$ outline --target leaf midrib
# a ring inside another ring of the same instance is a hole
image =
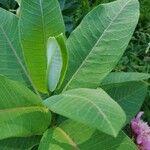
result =
[[[94,102],[87,98],[82,96],[78,96],[69,94],[63,94],[70,97],[74,97],[81,98],[79,99],[87,102],[91,104],[92,106],[93,104],[93,107],[97,109],[100,114],[101,115],[102,115],[104,119],[109,125],[110,129],[111,129],[114,136],[116,136],[116,132],[114,128],[111,123],[111,121],[109,121],[109,120],[105,114]]]
[[[61,128],[59,127],[55,128],[59,131],[60,131],[61,134],[66,138],[69,143],[74,149],[75,150],[80,150],[76,143],[72,140],[72,138]]]
[[[37,110],[45,111],[46,113],[47,109],[45,107],[39,106],[29,106],[25,107],[21,106],[21,107],[12,108],[0,109],[0,113],[3,112],[17,112],[21,110],[34,110],[32,111]]]
[[[21,60],[17,54],[17,53],[14,47],[6,33],[6,32],[2,26],[0,26],[0,30],[1,29],[3,34],[6,39],[8,44],[12,50],[12,51],[14,54],[16,58],[18,63],[21,67],[26,76],[31,84],[34,90],[40,99],[41,99],[40,95],[37,90],[34,84],[33,83],[31,78],[28,73]]]
[[[0,26],[1,29],[3,34],[7,41],[7,42],[12,50],[18,62],[26,75],[28,78],[28,75],[25,68],[20,59],[16,52],[15,48],[14,47],[9,39],[9,38],[6,33],[4,29],[2,29],[4,28]]]
[[[42,4],[42,0],[39,0],[40,9],[41,15],[42,28],[43,32],[43,41],[44,45],[43,43],[43,49],[47,50],[46,49],[46,38],[45,27],[44,18],[44,14]]]
[[[103,33],[94,45],[92,49],[82,62],[81,64],[72,76],[71,78],[64,88],[63,91],[65,91],[70,83],[71,83],[74,77],[78,72],[83,65],[84,65],[84,63],[88,58],[88,57],[93,51],[96,46],[103,37],[107,31],[113,23],[121,13],[127,5],[131,0],[129,0],[121,9],[119,12],[110,23],[106,29],[105,29]]]

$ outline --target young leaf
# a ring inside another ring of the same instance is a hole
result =
[[[41,100],[37,96],[24,86],[20,85],[14,81],[8,80],[6,77],[0,76],[0,131],[1,131],[0,135],[0,139],[2,139],[10,137],[23,137],[42,134],[48,127],[50,123],[51,117],[51,115],[47,108],[45,108],[42,104]]]
[[[129,82],[134,81],[140,81],[145,80],[150,78],[150,74],[143,73],[131,72],[126,73],[124,72],[114,72],[110,73],[107,77],[106,75],[106,78],[102,81],[101,86],[106,86],[104,85],[108,86],[114,84]]]
[[[62,61],[63,63],[62,59],[61,52],[60,48],[61,49],[55,37],[50,37],[48,40],[48,44],[47,48],[48,46],[47,57],[48,57],[47,60],[48,67],[47,72],[48,87],[49,91],[53,92],[56,88],[57,85],[60,78],[62,67]]]
[[[2,140],[0,140],[0,149],[3,150],[31,150],[34,146],[39,144],[40,142],[41,136],[32,136],[34,137],[19,138],[10,138]]]
[[[102,87],[112,98],[118,102],[125,112],[127,117],[126,123],[128,123],[137,113],[140,109],[143,103],[147,93],[147,85],[145,83],[141,82],[123,82],[125,83],[111,84],[110,84],[102,86]],[[136,76],[135,77],[136,79]]]
[[[47,50],[47,61],[48,67],[47,71],[48,89],[52,92],[57,88],[55,87],[59,88],[61,85],[65,75],[67,67],[68,61],[68,57],[67,50],[66,48],[64,39],[63,34],[60,34],[60,35],[55,38],[56,37],[51,37],[48,39]]]
[[[122,127],[125,121],[125,115],[123,111],[117,103],[105,92],[101,89],[73,89],[75,90],[71,90],[64,92],[64,93],[57,96],[54,96],[49,98],[43,102],[50,110],[54,112],[69,118],[76,121],[80,122],[95,128],[101,130],[101,131],[116,137],[118,133]]]
[[[115,66],[125,50],[130,40],[136,25],[138,21],[139,15],[139,5],[138,0],[118,0],[111,3],[100,5],[95,8],[85,17],[81,23],[70,36],[67,41],[67,47],[69,51],[69,68],[68,68],[66,81],[64,83],[65,89],[71,89],[79,87],[85,87],[94,88],[98,87],[100,83],[103,79]]]
[[[128,150],[126,149],[133,150],[137,150],[137,149],[136,145],[132,142],[132,140],[127,137],[123,132],[120,133],[117,138],[114,138],[105,134],[95,130],[86,126],[73,121],[67,120],[59,126],[59,127],[47,130],[44,134],[41,141],[39,146],[39,150],[64,150],[104,150],[108,149],[113,150]]]
[[[47,47],[47,41],[50,36],[56,36],[60,34],[60,33],[64,33],[64,25],[59,6],[59,3],[55,0],[22,0],[21,3],[20,14],[20,18],[19,25],[21,42],[25,57],[27,66],[34,83],[41,92],[47,92],[46,74],[47,66],[46,56],[47,52],[46,53]]]

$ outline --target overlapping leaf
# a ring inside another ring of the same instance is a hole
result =
[[[18,27],[18,18],[13,14],[0,8],[0,19],[1,17],[0,26],[0,74],[2,74],[10,78],[11,79],[19,81],[24,83],[27,82],[28,82],[28,78],[29,78],[24,65],[23,60],[22,52],[21,47],[19,43]]]
[[[111,3],[100,5],[92,10],[82,21],[80,25],[75,29],[70,36],[67,41],[67,45],[69,52],[69,66],[66,80],[64,83],[65,89],[70,89],[80,87],[86,87],[94,88],[98,87],[103,78],[112,70],[122,55],[128,44],[139,18],[139,5],[138,0],[118,0]]]
[[[127,117],[126,123],[127,123],[137,114],[140,109],[143,103],[147,93],[147,85],[144,83],[139,81],[135,82],[136,81],[132,82],[127,82],[116,84],[114,84],[104,85],[103,88],[112,98],[118,102],[125,112]]]
[[[143,73],[131,72],[126,73],[124,72],[113,72],[111,73],[107,76],[106,77],[102,82],[101,85],[104,86],[106,85],[108,88],[109,84],[111,86],[115,84],[123,83],[127,82],[140,81],[145,80],[150,78],[150,74]]]
[[[41,137],[42,136],[32,136],[34,137],[20,138],[10,138],[2,140],[0,140],[0,149],[3,150],[30,150],[35,146],[39,144]]]
[[[34,83],[41,92],[47,92],[46,73],[47,65],[47,55],[46,57],[47,51],[47,41],[50,36],[56,36],[60,34],[60,33],[64,33],[64,26],[63,21],[60,10],[58,1],[56,0],[23,0],[21,1],[20,18],[19,25],[21,42],[23,49],[26,61],[27,66],[29,70],[29,72],[32,78]]]
[[[33,93],[28,89],[21,85],[13,81],[7,79],[6,77],[0,76],[0,131],[1,131],[0,135],[0,139],[8,138],[9,137],[23,137],[42,134],[47,128],[49,126],[51,118],[51,115],[47,108],[45,108],[42,104],[40,99]]]
[[[70,90],[63,93],[57,96],[58,95],[49,98],[43,102],[50,110],[54,112],[69,118],[71,118],[71,119],[85,124],[98,129],[104,132],[113,136],[117,136],[118,133],[124,124],[125,120],[125,115],[124,113],[118,104],[106,93],[101,89],[96,89],[98,90],[92,89],[73,89],[75,90]]]
[[[43,137],[40,143],[39,150],[104,150],[108,149],[115,150],[128,150],[126,149],[133,150],[137,150],[137,148],[133,142],[122,132],[119,134],[117,138],[114,138],[105,134],[88,127],[73,121],[68,120],[60,125],[59,127],[52,129],[50,129],[45,132]]]

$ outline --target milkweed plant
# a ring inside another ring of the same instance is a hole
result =
[[[89,12],[67,39],[65,35],[65,27],[59,4],[57,0],[17,0],[20,6],[17,15],[0,8],[0,106],[0,149],[5,150],[96,150],[104,150],[108,149],[115,150],[138,150],[136,149],[148,150],[143,145],[145,142],[148,146],[149,136],[144,137],[148,139],[143,139],[143,132],[150,134],[149,126],[141,120],[141,112],[135,119],[134,116],[139,112],[147,92],[147,80],[150,76],[149,74],[133,72],[111,72],[118,62],[126,49],[138,22],[139,14],[139,4],[138,0],[117,0],[113,2],[99,5]],[[124,128],[127,124],[131,125],[132,138],[124,132]]]

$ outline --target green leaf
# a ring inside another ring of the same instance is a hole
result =
[[[85,150],[104,150],[108,149],[113,150],[128,150],[126,149],[133,150],[137,150],[137,148],[131,139],[130,139],[122,132],[119,134],[117,138],[114,138],[105,134],[88,127],[73,121],[68,120],[59,126],[59,127],[47,130],[44,134],[42,139],[40,143],[39,150]]]
[[[0,8],[0,16],[1,20],[0,25],[0,74],[2,74],[8,77],[9,78],[23,83],[29,87],[33,89],[39,95],[37,90],[34,84],[33,83],[31,78],[26,69],[26,67],[24,63],[24,60],[21,47],[19,42],[18,23],[18,17],[15,15],[5,10]]]
[[[26,71],[23,61],[23,57],[21,47],[18,41],[19,41],[18,34],[18,27],[17,29],[18,23],[18,18],[13,14],[5,10],[0,8],[0,20],[1,18],[0,25],[0,73],[10,78],[11,79],[19,81],[24,83],[28,82],[29,77],[27,72]]]
[[[61,50],[59,49],[61,49],[55,37],[50,37],[48,40],[48,44],[47,48],[48,46],[47,57],[48,57],[47,60],[48,61],[47,64],[48,64],[47,73],[48,87],[49,91],[53,92],[56,88],[60,78],[61,74],[62,67],[63,63],[61,54]]]
[[[6,78],[7,77],[0,76],[0,129],[1,133],[0,135],[0,139],[2,139],[10,137],[23,137],[42,134],[48,127],[50,123],[51,117],[51,115],[47,108],[46,108],[42,105],[42,101],[33,93],[27,88],[17,83]]]
[[[127,117],[127,123],[135,116],[140,109],[143,103],[147,93],[147,85],[145,83],[141,82],[124,82],[126,83],[113,84],[109,84],[102,87],[112,98],[118,102],[125,112]],[[119,77],[118,80],[119,82]],[[135,77],[136,79],[136,76]]]
[[[126,118],[124,113],[118,104],[106,93],[101,89],[73,89],[75,90],[71,90],[67,91],[60,95],[51,97],[44,101],[43,103],[52,111],[59,114],[69,118],[73,120],[77,121],[95,128],[113,136],[117,136],[118,133],[122,127],[124,123]]]
[[[101,84],[102,86],[106,85],[123,83],[127,82],[136,81],[140,81],[145,80],[149,78],[150,78],[150,74],[143,73],[131,72],[126,73],[124,72],[113,72],[111,73],[107,76],[106,77],[102,82]]]
[[[35,0],[22,0],[21,3],[20,14],[20,18],[19,25],[21,42],[25,57],[27,66],[32,79],[33,79],[33,82],[36,86],[41,92],[47,92],[46,74],[47,66],[47,55],[46,57],[47,51],[47,41],[50,36],[56,36],[62,33],[64,33],[64,25],[59,6],[59,3],[55,0],[37,0],[35,3]]]
[[[48,88],[52,93],[55,89],[60,87],[64,79],[65,74],[67,69],[68,61],[68,55],[67,50],[65,45],[65,41],[63,36],[62,34],[56,37],[51,37],[48,39],[47,50],[47,57],[48,63],[47,61],[48,67],[47,72]]]
[[[0,149],[3,150],[31,150],[32,148],[40,143],[41,136],[32,136],[34,137],[20,138],[10,138],[2,140],[0,140]]]
[[[71,89],[79,87],[94,88],[98,87],[100,83],[104,78],[115,66],[121,57],[127,46],[130,40],[136,25],[138,21],[139,15],[139,5],[138,0],[118,0],[111,3],[100,5],[95,8],[85,17],[81,23],[70,36],[67,41],[67,47],[69,51],[69,68],[68,68],[66,81],[64,83],[65,89]]]

